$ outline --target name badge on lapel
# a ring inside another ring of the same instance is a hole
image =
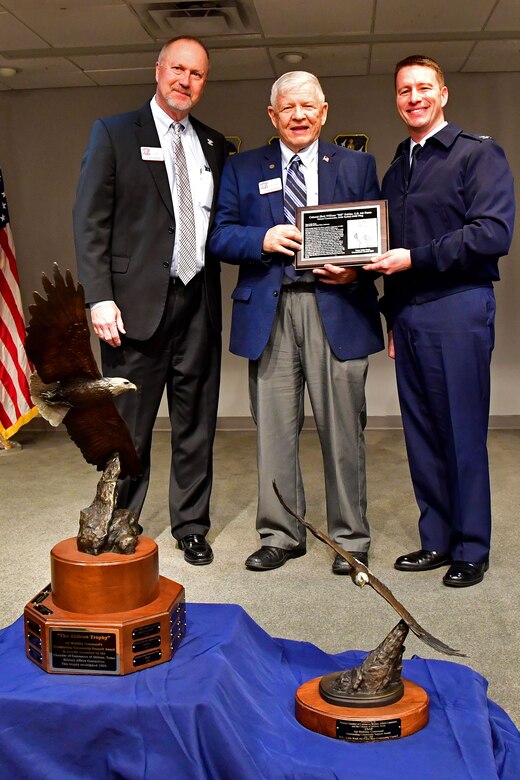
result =
[[[282,181],[280,177],[279,177],[259,182],[259,191],[261,195],[267,194],[278,191],[282,190]]]
[[[142,159],[146,161],[164,161],[164,153],[162,147],[140,147]]]

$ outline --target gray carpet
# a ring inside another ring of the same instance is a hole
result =
[[[154,436],[153,479],[141,521],[148,536],[158,539],[161,574],[185,585],[188,602],[238,603],[271,635],[311,642],[328,652],[374,648],[398,621],[397,615],[371,588],[357,589],[349,578],[331,575],[332,551],[313,537],[308,538],[308,554],[272,572],[258,573],[246,571],[243,560],[260,545],[254,528],[256,505],[255,433],[219,431],[216,443],[213,524],[209,537],[216,555],[213,565],[196,568],[185,563],[170,534],[166,509],[169,460],[169,434],[161,432]],[[445,569],[419,574],[398,573],[392,563],[399,554],[418,548],[417,511],[410,484],[401,431],[367,431],[369,514],[373,539],[369,565],[427,630],[468,655],[464,662],[490,680],[489,695],[520,724],[520,689],[517,646],[520,635],[518,560],[520,553],[518,529],[520,430],[492,431],[490,437],[494,522],[494,536],[490,570],[481,585],[460,590],[445,588],[440,581]],[[79,510],[92,501],[98,476],[63,433],[22,430],[17,437],[24,449],[18,454],[0,457],[2,519],[0,625],[8,625],[22,613],[24,604],[49,580],[49,550],[57,541],[77,534]],[[325,531],[321,454],[315,432],[303,432],[301,453],[307,494],[307,518]],[[447,660],[409,634],[405,658],[412,655]]]

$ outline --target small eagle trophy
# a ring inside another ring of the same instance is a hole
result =
[[[92,353],[82,285],[76,285],[69,271],[63,276],[55,263],[52,281],[43,273],[42,282],[46,298],[35,291],[25,345],[28,357],[37,372],[30,379],[32,399],[43,417],[55,427],[62,422],[87,461],[102,472],[93,503],[81,512],[78,536],[60,541],[51,550],[51,583],[40,591],[24,608],[24,618],[26,655],[34,663],[48,673],[123,675],[169,661],[182,640],[186,629],[184,587],[159,575],[158,547],[155,541],[139,533],[138,517],[128,509],[117,508],[118,477],[139,476],[141,466],[127,426],[116,409],[113,398],[123,392],[136,391],[136,386],[124,378],[106,378],[101,375]]]
[[[28,327],[25,346],[27,354],[36,371],[30,378],[31,397],[42,416],[54,427],[63,422],[70,437],[81,451],[86,461],[103,471],[93,503],[81,511],[77,544],[80,551],[95,555],[105,552],[134,553],[137,544],[138,524],[136,515],[127,509],[116,509],[118,477],[139,476],[141,466],[127,427],[116,408],[112,398],[122,393],[138,390],[134,384],[123,378],[106,378],[101,375],[90,346],[90,335],[85,312],[85,300],[82,286],[74,283],[71,273],[66,271],[65,280],[54,263],[53,284],[44,273],[41,281],[48,298],[44,298],[37,292],[33,293],[35,303],[28,306],[31,317]]]
[[[351,741],[374,741],[398,738],[414,733],[427,724],[429,699],[425,691],[417,685],[401,677],[404,642],[410,629],[419,639],[438,652],[453,656],[466,657],[463,653],[452,648],[424,629],[384,583],[380,580],[362,563],[289,507],[273,480],[273,489],[283,508],[317,538],[329,546],[349,563],[352,582],[360,588],[368,585],[392,606],[401,619],[378,647],[371,651],[358,667],[328,674],[306,683],[299,688],[296,698],[296,715],[301,724],[324,735]]]

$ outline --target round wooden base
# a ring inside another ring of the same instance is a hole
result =
[[[135,553],[128,555],[109,553],[93,556],[78,551],[75,538],[65,540],[54,547],[51,553],[51,584],[38,593],[24,609],[26,653],[29,659],[49,673],[123,675],[170,660],[185,634],[186,625],[184,588],[179,584],[158,575],[158,545],[152,540],[141,535]]]
[[[360,708],[342,707],[330,704],[323,699],[319,692],[320,677],[304,683],[298,690],[295,699],[295,712],[297,720],[308,729],[323,735],[338,739],[356,742],[378,741],[405,737],[422,729],[428,723],[428,713],[429,697],[424,689],[412,682],[403,678],[404,694],[400,700],[392,704],[382,707]]]
[[[158,551],[156,543],[148,537],[140,536],[134,554],[103,553],[97,556],[78,551],[75,537],[59,542],[51,551],[51,583],[53,602],[63,610],[91,614],[121,612],[138,608],[151,602],[157,597],[159,590],[159,574]]]

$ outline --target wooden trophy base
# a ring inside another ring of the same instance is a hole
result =
[[[303,684],[296,693],[295,702],[296,718],[303,726],[322,735],[354,742],[366,742],[395,739],[413,734],[423,728],[428,723],[428,711],[429,697],[424,689],[412,682],[403,678],[404,694],[399,701],[382,707],[360,708],[346,707],[330,704],[323,699],[319,692],[319,684],[322,677],[318,677]]]
[[[26,655],[31,661],[49,673],[123,675],[168,661],[172,658],[186,631],[185,589],[180,584],[158,575],[158,545],[148,537],[140,536],[135,553],[128,555],[109,553],[94,556],[77,551],[76,538],[63,540],[51,550],[51,584],[39,592],[24,608],[24,618]]]

